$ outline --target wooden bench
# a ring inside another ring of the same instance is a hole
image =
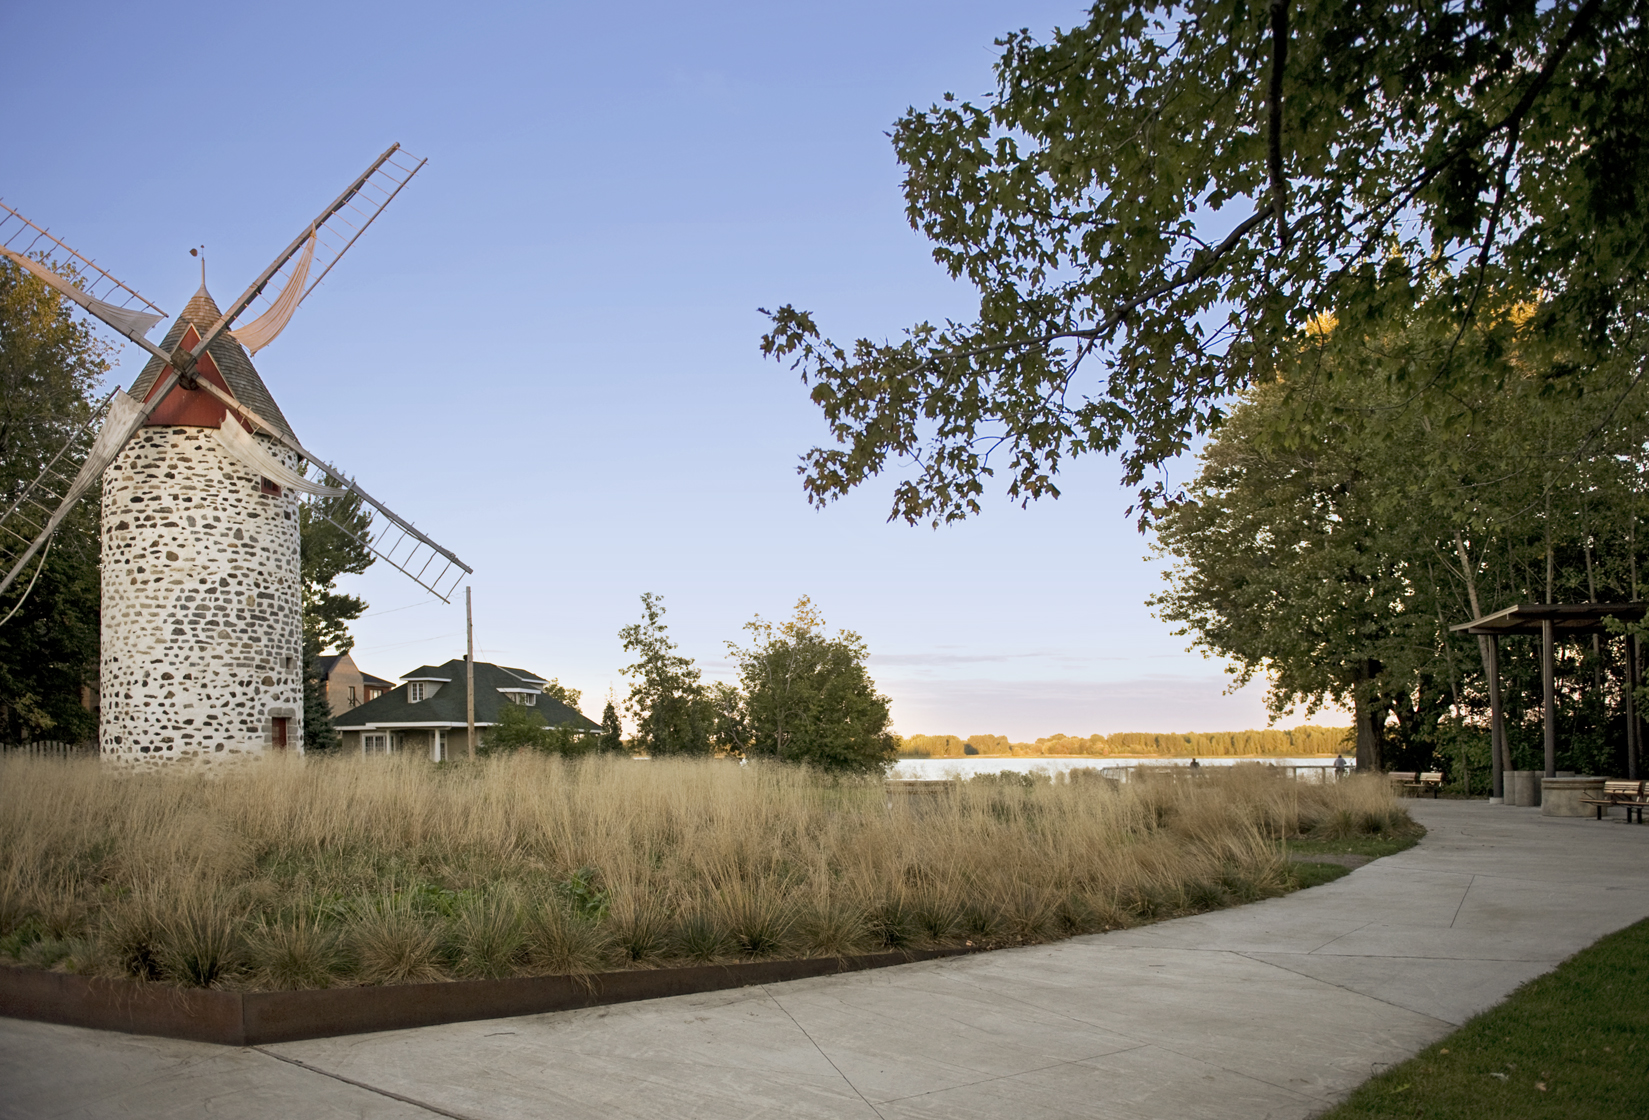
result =
[[[1606,780],[1604,785],[1602,798],[1581,798],[1581,804],[1593,804],[1596,808],[1596,819],[1601,820],[1606,808],[1621,807],[1626,808],[1626,819],[1629,824],[1635,811],[1638,823],[1644,823],[1643,812],[1649,805],[1649,794],[1645,791],[1649,783],[1642,781]]]
[[[1443,773],[1435,771],[1431,772],[1388,772],[1388,779],[1396,785],[1406,789],[1416,790],[1416,794],[1428,788],[1432,790],[1435,800],[1443,785]]]

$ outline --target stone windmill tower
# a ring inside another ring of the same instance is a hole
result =
[[[445,601],[470,568],[360,489],[355,482],[304,449],[254,366],[250,356],[276,337],[308,294],[423,163],[396,160],[397,145],[384,154],[304,230],[225,312],[202,285],[156,347],[144,336],[165,314],[87,259],[0,203],[0,252],[150,352],[152,358],[128,392],[114,391],[88,426],[77,432],[0,519],[0,594],[19,580],[74,504],[102,478],[102,752],[105,759],[130,767],[214,766],[282,749],[302,750],[303,668],[299,533],[301,501]],[[80,282],[72,283],[36,258],[67,256]],[[326,481],[306,479],[305,466],[316,466]]]

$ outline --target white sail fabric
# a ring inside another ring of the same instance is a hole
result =
[[[261,476],[284,487],[303,493],[324,497],[338,497],[349,492],[343,488],[326,486],[305,478],[268,453],[232,414],[227,414],[217,432],[217,440],[233,457]]]
[[[304,288],[317,244],[317,236],[313,233],[294,266],[282,291],[263,315],[245,326],[227,333],[254,354],[274,340],[288,324],[304,294]]]
[[[117,329],[131,337],[144,337],[163,316],[125,308],[91,297],[74,286],[71,282],[35,261],[9,250],[0,249],[6,257],[29,271],[48,285],[68,296]]]
[[[120,452],[146,417],[142,403],[121,390],[116,390],[110,398],[108,412],[85,462],[64,497],[50,524],[53,529],[64,514],[80,499]]]

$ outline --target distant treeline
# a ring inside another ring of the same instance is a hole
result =
[[[1000,735],[975,735],[964,738],[952,735],[914,735],[900,738],[899,756],[910,758],[958,758],[967,755],[1022,757],[1081,756],[1291,756],[1330,755],[1350,749],[1350,729],[1307,725],[1287,730],[1272,729],[1180,734],[1124,733],[1083,737],[1057,734],[1028,743],[1015,743]]]

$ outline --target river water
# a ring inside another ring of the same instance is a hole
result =
[[[1039,771],[1055,776],[1080,768],[1096,769],[1113,777],[1124,778],[1136,767],[1164,768],[1190,766],[1191,757],[1120,756],[1016,757],[967,756],[962,758],[899,759],[889,774],[889,778],[931,780],[972,777],[979,774],[1007,772],[1031,773]],[[1285,768],[1304,780],[1320,780],[1333,770],[1334,757],[1311,756],[1293,757],[1264,756],[1260,757],[1200,757],[1196,760],[1205,768],[1257,763]],[[1346,758],[1348,770],[1355,770],[1354,760]]]

